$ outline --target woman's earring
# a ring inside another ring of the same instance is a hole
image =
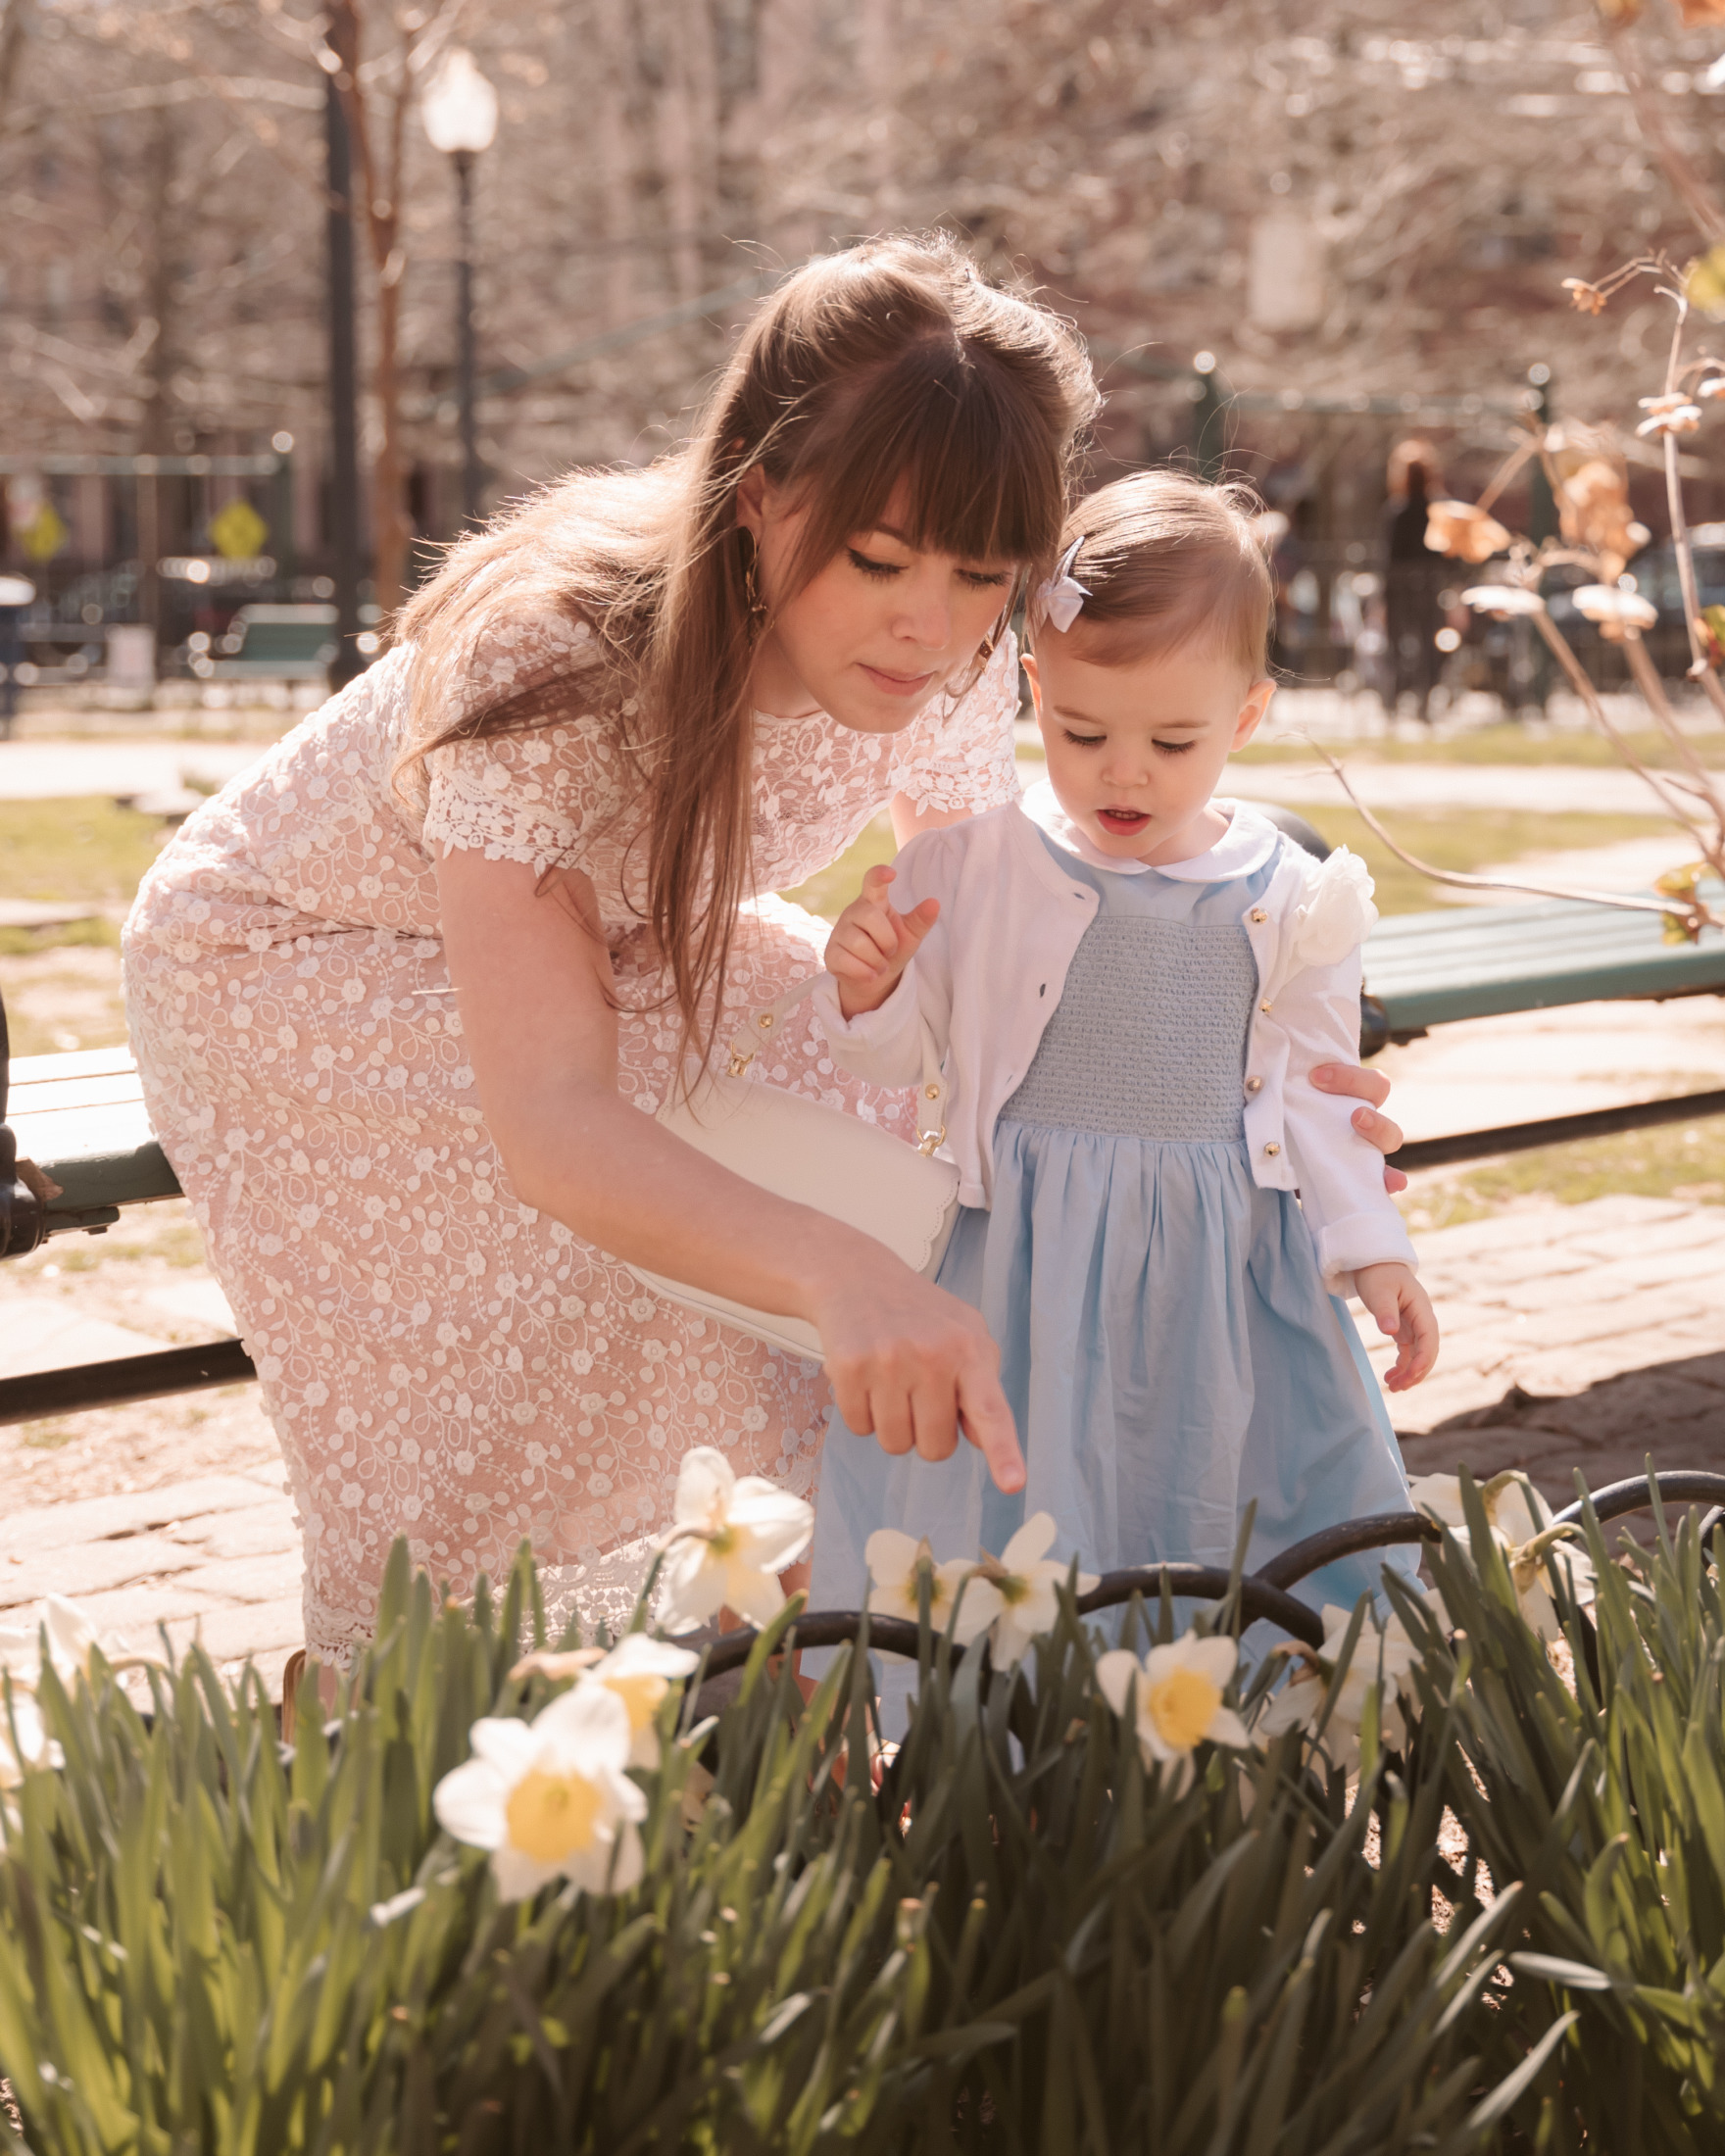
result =
[[[758,636],[764,630],[768,613],[760,593],[758,572],[759,547],[751,541],[747,554],[744,570],[744,589],[751,636]]]

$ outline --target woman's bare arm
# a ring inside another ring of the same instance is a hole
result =
[[[617,1094],[617,1020],[610,999],[611,972],[590,882],[573,872],[540,896],[531,869],[462,850],[437,862],[445,949],[481,1105],[518,1196],[614,1255],[760,1308],[804,1319],[818,1328],[838,1406],[853,1431],[873,1433],[886,1450],[948,1457],[961,1428],[980,1448],[1002,1489],[1022,1486],[1022,1459],[998,1375],[998,1354],[977,1312],[912,1272],[879,1243],[810,1208],[780,1200],[711,1162]]]

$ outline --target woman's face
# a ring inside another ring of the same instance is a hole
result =
[[[757,472],[739,490],[739,520],[755,535],[759,551],[758,583],[771,623],[755,654],[753,704],[770,716],[795,717],[819,710],[853,730],[890,735],[904,729],[941,690],[963,679],[1010,595],[1015,564],[968,562],[912,547],[898,528],[899,503],[890,501],[879,527],[858,533],[801,589],[783,601],[805,519]]]

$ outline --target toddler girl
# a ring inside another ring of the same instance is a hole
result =
[[[868,1591],[864,1544],[883,1525],[927,1538],[936,1560],[1000,1550],[1025,1516],[1046,1511],[1057,1523],[1055,1554],[1095,1572],[1169,1559],[1228,1565],[1247,1504],[1257,1505],[1247,1569],[1325,1525],[1410,1505],[1398,1448],[1363,1349],[1339,1297],[1355,1292],[1398,1348],[1390,1389],[1417,1384],[1435,1361],[1437,1327],[1376,1152],[1352,1129],[1349,1103],[1306,1083],[1314,1064],[1357,1059],[1361,941],[1376,917],[1363,864],[1343,850],[1321,864],[1247,805],[1211,798],[1229,753],[1250,739],[1269,703],[1270,580],[1240,493],[1156,472],[1104,488],[1068,517],[1060,567],[1036,593],[1026,659],[1049,775],[1013,806],[914,838],[839,919],[815,995],[835,1058],[855,1074],[889,1084],[917,1081],[924,1019],[944,1054],[947,1151],[961,1168],[961,1210],[937,1277],[987,1317],[1028,1460],[1025,1490],[1004,1495],[968,1446],[944,1462],[889,1456],[834,1420],[825,1448],[813,1555],[813,1606],[861,1607]],[[1310,1601],[1350,1603],[1377,1583],[1382,1552],[1334,1563],[1301,1588]]]

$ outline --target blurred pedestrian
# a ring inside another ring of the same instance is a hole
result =
[[[1436,685],[1440,656],[1435,640],[1443,618],[1438,596],[1446,580],[1447,563],[1425,547],[1428,502],[1443,497],[1443,479],[1434,447],[1424,439],[1408,438],[1395,445],[1388,466],[1388,499],[1385,510],[1385,602],[1390,669],[1389,710],[1398,714],[1405,694],[1412,692],[1418,718],[1428,721],[1431,693]]]

